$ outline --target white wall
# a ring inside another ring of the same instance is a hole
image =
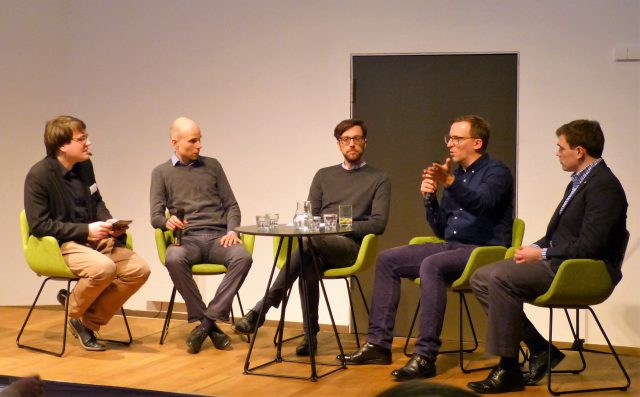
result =
[[[0,0],[0,73],[2,132],[2,168],[8,188],[3,195],[1,219],[10,231],[3,245],[7,266],[0,281],[0,305],[26,304],[31,301],[37,281],[24,266],[17,229],[17,214],[22,207],[22,181],[30,165],[43,157],[42,132],[45,120],[63,112],[76,115],[88,123],[98,180],[106,201],[115,217],[132,218],[136,250],[152,264],[153,276],[127,307],[146,308],[147,301],[168,299],[171,281],[157,259],[148,212],[148,189],[151,169],[171,155],[166,133],[173,118],[185,114],[200,123],[204,134],[204,154],[218,158],[227,172],[244,215],[244,224],[252,224],[254,214],[275,211],[286,219],[293,215],[296,200],[306,198],[308,186],[316,169],[341,160],[330,132],[338,121],[349,116],[350,55],[360,53],[401,53],[518,51],[520,56],[518,195],[519,214],[527,223],[526,242],[541,237],[569,179],[555,160],[555,128],[575,118],[595,118],[602,123],[607,141],[604,157],[625,186],[630,206],[628,222],[631,238],[622,282],[611,298],[597,309],[615,344],[640,347],[640,307],[634,288],[640,272],[634,264],[640,259],[638,214],[640,188],[637,181],[640,119],[640,62],[614,63],[612,53],[615,44],[640,43],[640,0],[452,1],[172,1]],[[253,267],[241,291],[246,306],[261,297],[270,266],[271,240],[257,238]],[[347,305],[334,305],[339,323],[348,324]],[[347,300],[341,284],[329,287],[334,300]],[[546,329],[546,312],[530,310],[537,324]],[[208,296],[212,295],[218,280],[203,281]],[[299,320],[299,310],[291,309],[289,318]]]

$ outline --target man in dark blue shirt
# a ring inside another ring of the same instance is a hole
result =
[[[445,138],[450,156],[443,164],[434,163],[424,171],[420,190],[424,197],[428,223],[438,237],[443,238],[447,242],[402,246],[382,251],[377,260],[373,299],[367,343],[358,352],[345,356],[347,364],[355,365],[372,364],[390,364],[394,325],[400,294],[401,278],[421,278],[421,292],[420,335],[417,340],[413,356],[405,366],[391,373],[398,380],[433,377],[436,373],[435,361],[441,344],[440,337],[446,304],[447,286],[461,276],[471,253],[478,246],[510,244],[513,219],[513,178],[508,168],[499,161],[492,160],[486,152],[490,135],[490,128],[485,119],[471,115],[456,118]],[[441,203],[436,199],[435,194],[440,186],[445,190]],[[454,162],[459,165],[454,171]]]

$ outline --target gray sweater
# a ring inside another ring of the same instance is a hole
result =
[[[390,182],[386,174],[367,164],[360,168],[353,170],[345,170],[340,164],[320,169],[314,177],[310,188],[308,200],[311,200],[313,215],[319,215],[327,213],[338,213],[338,205],[343,204],[351,204],[353,208],[353,223],[351,236],[359,241],[367,234],[382,234],[386,228],[389,212],[391,187]]]
[[[226,231],[233,231],[235,227],[239,226],[241,221],[240,209],[221,165],[216,159],[201,156],[198,161],[188,166],[182,165],[174,166],[170,160],[157,166],[152,172],[150,194],[151,223],[153,227],[165,229],[166,219],[165,212],[167,208],[171,214],[175,216],[177,208],[183,208],[185,212],[185,218],[189,222],[185,230],[193,229],[210,228]]]

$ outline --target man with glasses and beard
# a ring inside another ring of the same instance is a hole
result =
[[[381,252],[377,260],[367,343],[358,351],[345,357],[348,365],[390,364],[395,318],[400,297],[401,278],[421,278],[421,291],[420,334],[417,340],[413,356],[404,367],[392,371],[392,376],[397,380],[407,380],[432,377],[436,375],[435,361],[441,344],[440,337],[446,304],[446,296],[448,285],[460,277],[473,250],[478,246],[496,245],[509,246],[513,220],[513,178],[508,168],[501,162],[491,159],[486,151],[489,142],[490,128],[487,122],[479,116],[468,115],[456,118],[451,125],[449,134],[444,139],[450,155],[443,164],[434,163],[423,171],[420,191],[424,197],[427,221],[437,236],[447,240],[443,243],[431,243],[396,247]],[[444,188],[443,198],[440,202],[435,196],[438,188]],[[454,169],[454,162],[459,166]]]
[[[318,265],[321,272],[337,264],[354,263],[357,258],[362,240],[366,234],[383,234],[387,224],[390,198],[390,183],[387,175],[365,162],[363,157],[367,143],[367,130],[363,121],[348,119],[337,124],[334,133],[338,147],[343,157],[343,163],[320,169],[316,174],[310,187],[308,199],[311,203],[313,216],[330,213],[338,213],[338,206],[342,204],[352,204],[353,218],[352,231],[346,235],[314,236],[313,242],[318,258]],[[272,307],[277,307],[300,274],[300,256],[297,251],[291,255],[289,284],[285,284],[285,269],[281,270],[269,291],[266,300],[261,300],[240,320],[233,327],[236,332],[242,334],[249,334],[264,323],[267,311]],[[313,336],[319,331],[318,316],[319,292],[319,281],[313,266],[304,266],[304,276],[308,286],[309,318],[310,324],[304,323],[305,338],[295,351],[298,356],[306,356],[310,354],[310,338],[306,336],[313,332]],[[310,252],[305,250],[305,263],[311,263]],[[305,298],[300,287],[301,299]],[[314,344],[316,339],[312,338]]]

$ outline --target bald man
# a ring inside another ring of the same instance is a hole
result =
[[[200,322],[189,335],[186,341],[189,352],[194,354],[200,351],[205,340],[209,337],[217,349],[224,350],[230,346],[230,339],[215,322],[228,320],[233,298],[241,286],[252,264],[251,256],[233,230],[240,225],[241,217],[240,209],[221,165],[216,159],[200,156],[202,133],[195,121],[181,117],[174,121],[170,129],[170,143],[174,151],[170,160],[157,166],[152,173],[150,193],[151,222],[153,227],[173,231],[182,230],[181,245],[171,245],[167,248],[165,265],[176,288],[186,302],[189,322]],[[204,302],[191,272],[191,266],[200,263],[223,263],[228,270],[208,307]],[[185,212],[182,220],[177,215],[179,209]],[[167,210],[171,213],[168,219],[166,215]]]

